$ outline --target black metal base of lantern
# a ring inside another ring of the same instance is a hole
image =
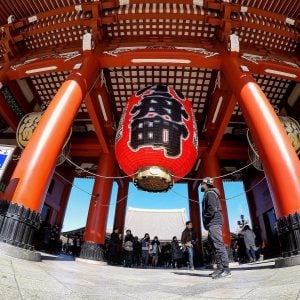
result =
[[[35,232],[39,229],[41,221],[40,214],[15,203],[10,203],[6,201],[1,201],[0,207],[0,226],[1,224],[0,233],[0,239],[1,245],[0,249],[5,252],[5,254],[12,256],[36,261],[40,260],[34,251],[33,240]]]
[[[150,166],[148,167],[144,167],[138,170],[136,175],[134,178],[133,182],[136,187],[144,191],[153,192],[165,192],[169,190],[173,187],[173,179],[171,174],[166,170],[160,167],[154,166]]]
[[[294,258],[289,260],[289,266],[291,261],[300,263],[300,258],[299,261],[296,257],[300,255],[300,213],[298,212],[281,218],[277,220],[277,228],[278,236],[282,252],[282,258]]]
[[[80,257],[78,258],[82,259],[98,261],[103,261],[104,263],[104,255],[102,247],[98,244],[91,242],[84,242],[81,247]]]

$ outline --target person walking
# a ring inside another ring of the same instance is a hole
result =
[[[209,177],[205,177],[201,183],[201,191],[204,192],[202,204],[202,215],[204,228],[208,231],[208,237],[214,249],[215,255],[216,256],[217,270],[211,274],[212,278],[215,279],[231,277],[231,272],[229,268],[229,260],[227,251],[223,241],[222,232],[223,219],[220,201],[220,193],[218,189],[214,187],[213,179]]]
[[[187,221],[186,223],[186,227],[182,233],[181,240],[181,242],[184,247],[188,253],[189,265],[190,270],[194,270],[194,245],[196,241],[196,238],[194,232],[192,228],[192,223],[191,221]]]
[[[257,249],[255,243],[255,236],[254,232],[250,229],[249,225],[245,225],[240,233],[243,237],[247,256],[250,262],[250,263],[255,261],[256,257],[255,252]]]

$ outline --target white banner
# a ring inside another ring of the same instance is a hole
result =
[[[0,182],[1,180],[3,175],[12,157],[14,151],[16,147],[17,146],[5,145],[0,145]]]

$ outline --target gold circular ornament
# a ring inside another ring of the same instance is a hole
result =
[[[144,191],[153,192],[165,192],[169,190],[173,187],[173,183],[174,184],[172,175],[166,170],[165,169],[158,166],[149,166],[139,169],[134,177],[133,182],[136,187]]]
[[[298,156],[300,153],[300,126],[298,122],[294,119],[290,117],[286,116],[278,116],[281,123],[286,132],[293,147],[297,154]],[[256,147],[250,134],[248,129],[247,134],[248,141],[249,147],[248,152],[249,158],[255,168],[260,171],[263,171],[263,167]]]
[[[22,150],[26,147],[30,139],[40,120],[43,114],[43,112],[33,112],[27,114],[20,120],[16,133],[16,139],[19,146]],[[56,165],[61,165],[66,159],[66,158],[70,151],[71,146],[70,139],[72,132],[72,130],[70,130],[63,147],[61,152],[58,157]]]
[[[297,154],[299,154],[300,152],[300,126],[298,122],[293,118],[286,116],[279,116],[279,118],[286,132],[293,147]]]
[[[42,116],[43,112],[34,112],[27,114],[23,117],[19,123],[16,133],[16,139],[18,144],[21,149],[24,149],[28,143]]]

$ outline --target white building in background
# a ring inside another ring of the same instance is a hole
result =
[[[142,209],[138,208],[128,207],[125,221],[124,234],[127,229],[130,229],[133,235],[138,237],[139,239],[143,238],[145,233],[149,233],[151,241],[156,235],[160,241],[169,241],[175,236],[180,240],[182,232],[185,228],[185,224],[187,220],[185,208],[177,209],[171,209],[165,210],[159,209]]]

